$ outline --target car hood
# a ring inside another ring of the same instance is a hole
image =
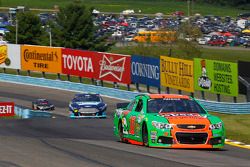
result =
[[[73,102],[72,105],[74,107],[78,107],[91,108],[95,107],[95,108],[103,105],[102,102]]]
[[[166,114],[159,114],[162,116],[166,118],[170,124],[210,124],[210,122],[206,114],[202,115],[201,115],[197,113],[168,113]]]

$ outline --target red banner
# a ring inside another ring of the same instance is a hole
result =
[[[97,62],[96,56],[97,52],[87,51],[78,50],[68,49],[62,49],[62,73],[65,74],[73,75],[90,78],[94,78],[94,73],[96,72],[93,64]]]
[[[12,102],[0,102],[0,117],[7,116],[14,116],[15,115],[14,108],[14,103]]]
[[[131,83],[130,70],[131,57],[126,55],[122,55],[116,54],[107,53],[97,52],[98,56],[96,56],[98,60],[98,64],[95,64],[95,69],[96,69],[95,73],[95,77],[96,79],[109,81],[123,83],[129,84]]]

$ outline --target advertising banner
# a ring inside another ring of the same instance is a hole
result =
[[[195,60],[194,58],[194,68],[195,74],[194,78],[195,82],[195,88],[196,90],[209,91],[213,93],[220,94],[222,94],[232,96],[238,96],[238,70],[237,63],[226,62],[220,61],[211,60],[203,59],[196,58]]]
[[[131,79],[133,83],[137,83],[144,84],[149,86],[160,87],[160,63],[159,59],[150,57],[140,56],[133,55],[131,58]]]
[[[61,50],[62,48],[51,47],[39,46],[26,45],[22,45],[21,48],[21,69],[24,70],[39,71],[44,72],[57,73],[61,73]]]
[[[189,92],[194,92],[193,69],[193,61],[180,59],[163,56],[160,56],[160,60],[161,80],[161,85],[164,86],[181,90]]]
[[[69,49],[62,49],[62,73],[65,74],[75,75],[78,76],[90,78],[94,78],[95,71],[94,67],[94,63],[97,63],[96,52],[89,51],[85,51]]]
[[[21,69],[20,52],[20,45],[12,44],[6,44],[4,45],[0,45],[0,67],[5,68],[17,69]]]
[[[15,115],[14,108],[14,103],[12,102],[0,102],[0,117],[13,116]]]
[[[130,69],[131,57],[127,55],[122,55],[109,53],[97,52],[97,63],[95,63],[95,69],[97,70],[95,73],[95,78],[101,80],[116,82],[128,84],[132,83],[131,82],[131,78],[130,73],[131,75]]]

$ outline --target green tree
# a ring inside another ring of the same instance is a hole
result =
[[[16,24],[13,26],[9,26],[8,28],[10,32],[6,34],[6,40],[10,42],[11,43],[16,43],[16,29],[17,31],[17,43],[20,44],[42,45],[44,44],[44,42],[42,39],[42,36],[45,36],[45,32],[42,28],[42,25],[40,20],[39,17],[34,14],[30,12],[21,12],[23,13],[18,13],[15,22],[16,20]]]
[[[101,51],[105,51],[109,48],[106,44],[106,37],[95,38],[94,35],[96,28],[93,23],[92,14],[91,9],[87,9],[84,5],[74,3],[62,8],[60,8],[55,24],[50,27],[52,27],[53,45],[56,46],[71,48],[76,49],[92,50]]]

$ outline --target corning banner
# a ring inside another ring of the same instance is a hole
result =
[[[101,80],[116,82],[122,83],[129,84],[131,83],[130,70],[131,57],[127,55],[122,55],[109,53],[97,52],[97,63],[95,63],[95,67],[96,71],[95,74],[95,78]]]
[[[26,45],[22,45],[21,48],[21,69],[24,70],[39,71],[44,72],[57,73],[61,73],[61,50],[62,48],[51,47],[39,46]]]
[[[195,58],[194,61],[194,67],[195,73],[194,77],[195,83],[195,90],[208,91],[213,92],[211,93],[222,94],[232,96],[238,96],[238,67],[237,63],[225,62],[221,61],[209,60],[205,59]]]
[[[21,69],[20,52],[20,45],[12,44],[6,44],[4,45],[0,45],[0,67],[6,68],[17,69]]]
[[[14,108],[14,102],[0,102],[0,117],[13,116],[15,115]]]
[[[161,85],[164,86],[181,90],[189,92],[194,92],[194,86],[193,75],[194,77],[193,68],[193,61],[180,59],[163,56],[160,56],[160,60],[161,80]]]
[[[97,57],[96,54],[98,52],[86,51],[77,50],[69,49],[62,49],[62,72],[63,74],[67,74],[79,76],[83,77],[94,78],[95,69],[94,68],[94,63],[96,63],[97,62],[96,57]]]
[[[141,56],[133,55],[131,58],[131,79],[133,83],[137,83],[144,84],[150,86],[160,87],[160,62],[158,58],[156,58]]]

